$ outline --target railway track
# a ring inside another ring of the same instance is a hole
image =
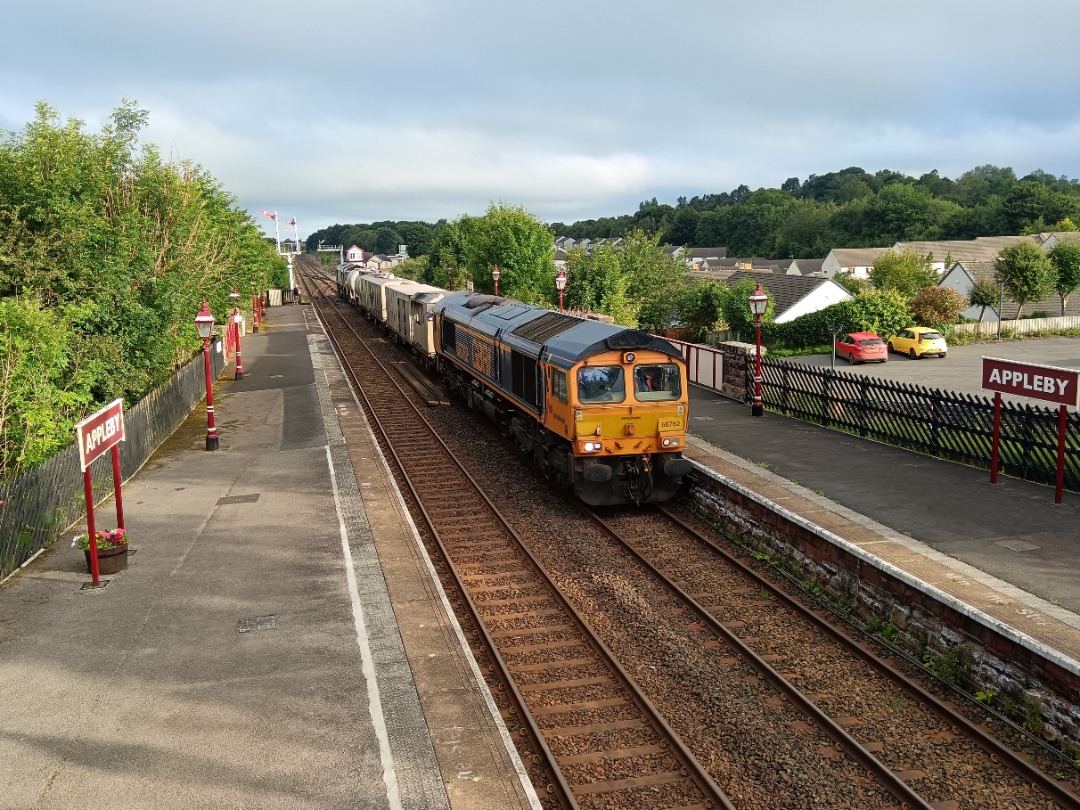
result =
[[[384,438],[404,472],[401,479],[446,561],[439,571],[462,589],[459,605],[477,641],[477,658],[506,680],[500,694],[509,726],[526,738],[522,757],[536,768],[533,778],[554,805],[592,807],[828,807],[1041,808],[1078,806],[1073,794],[989,739],[981,739],[975,726],[914,684],[905,684],[860,646],[847,644],[782,598],[778,588],[718,562],[717,551],[663,513],[639,510],[607,513],[604,532],[554,498],[536,498],[536,478],[526,471],[492,472],[497,465],[476,458],[450,481],[444,473],[459,457],[475,452],[477,427],[457,441],[421,439],[420,407],[400,404],[408,386],[385,386],[361,348],[344,346],[338,351],[356,361],[373,420],[382,419]],[[357,312],[334,309],[326,317],[356,321]],[[367,342],[382,354],[381,338],[366,334]],[[395,364],[386,364],[387,379],[393,379]]]
[[[512,732],[530,736],[534,754],[547,760],[552,777],[543,791],[566,807],[734,808],[575,610],[559,593],[516,533],[409,398],[393,367],[380,362],[370,344],[326,296],[309,285],[308,292],[324,321],[335,320],[348,331],[335,330],[333,340],[375,426],[404,479],[472,618],[471,629],[480,639],[489,667],[497,669],[514,705],[505,715]]]

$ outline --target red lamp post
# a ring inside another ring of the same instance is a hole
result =
[[[241,336],[240,332],[242,317],[238,308],[235,306],[232,315],[233,327],[235,331],[236,347],[236,360],[235,375],[234,379],[239,380],[243,378],[243,372],[241,354]]]
[[[212,396],[211,362],[210,357],[210,339],[214,326],[214,319],[204,299],[201,308],[194,320],[198,334],[203,340],[203,345],[207,399],[207,421],[208,425],[206,441],[206,451],[218,450],[219,438],[216,432]]]
[[[501,273],[497,265],[495,265],[492,272],[492,276],[494,284],[494,292],[495,296],[499,296],[498,286]]]
[[[555,283],[558,291],[559,299],[559,305],[560,313],[564,312],[564,291],[566,286],[567,280],[565,272],[561,267],[556,274]]]
[[[758,281],[755,290],[749,297],[750,307],[755,319],[756,339],[754,390],[752,409],[752,416],[763,417],[762,379],[761,360],[761,320],[767,308],[768,297]]]

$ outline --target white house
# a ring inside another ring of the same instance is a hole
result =
[[[351,245],[348,249],[345,256],[345,261],[351,263],[364,263],[364,253],[363,249],[355,245]]]

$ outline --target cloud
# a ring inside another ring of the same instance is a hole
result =
[[[367,0],[363,3],[193,0],[181,6],[114,0],[90,4],[63,1],[18,5],[4,12],[9,31],[48,31],[41,37],[9,37],[0,56],[7,91],[0,101],[0,127],[20,131],[40,98],[97,129],[123,97],[136,98],[151,114],[144,140],[157,144],[165,155],[200,163],[252,212],[269,206],[298,215],[311,230],[336,222],[452,218],[481,212],[495,200],[522,205],[544,219],[569,221],[630,213],[639,202],[766,186],[852,166],[954,176],[985,163],[1079,177],[1080,92],[1070,80],[1078,65],[1074,43],[1080,7],[1029,0],[1019,21],[1015,5],[1001,0],[918,0],[889,6],[862,0],[774,1],[762,4],[691,0],[516,4],[493,0]]]

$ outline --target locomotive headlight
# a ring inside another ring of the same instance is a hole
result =
[[[662,447],[675,447],[679,446],[680,442],[679,438],[669,438],[671,437],[662,439]]]
[[[601,442],[588,441],[584,443],[583,448],[585,452],[596,452],[601,450],[603,446]]]

